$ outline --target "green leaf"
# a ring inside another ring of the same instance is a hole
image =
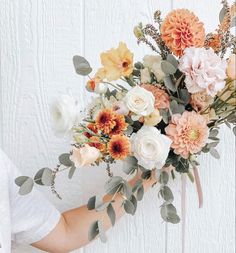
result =
[[[174,92],[176,92],[176,90],[177,90],[173,81],[171,77],[170,76],[167,76],[163,78],[164,82],[164,83],[167,88],[168,89]]]
[[[159,178],[160,183],[166,185],[167,184],[169,180],[169,176],[167,172],[166,171],[162,171]]]
[[[211,129],[209,136],[212,137],[216,137],[218,135],[219,131],[217,129],[213,129],[212,131]]]
[[[72,166],[71,167],[69,170],[68,177],[70,179],[72,179],[73,176],[76,170],[76,168],[74,165]]]
[[[89,75],[92,71],[92,67],[91,69],[89,62],[83,57],[81,56],[77,56],[77,55],[73,57],[73,61],[75,70],[77,74],[84,76],[85,76]]]
[[[115,176],[117,177],[113,177],[106,182],[105,185],[105,191],[106,193],[112,195],[110,194],[114,194],[118,191],[121,191],[123,186],[123,178],[119,176]]]
[[[161,68],[164,73],[168,75],[170,74],[174,74],[175,73],[177,69],[173,64],[168,61],[165,60],[161,62]]]
[[[187,159],[181,158],[178,162],[178,163],[174,165],[175,168],[177,172],[184,173],[188,173],[189,169],[189,161]]]
[[[116,214],[114,209],[111,203],[110,203],[107,208],[107,213],[110,219],[112,226],[116,225],[115,224],[116,218]]]
[[[173,202],[174,198],[173,194],[169,187],[168,186],[164,186],[160,189],[160,193],[162,197],[165,201]]]
[[[130,185],[126,182],[123,184],[122,192],[123,191],[124,196],[128,199],[130,199],[132,195],[132,189]]]
[[[219,15],[219,19],[220,23],[222,23],[227,12],[225,8],[226,7],[223,7],[220,12]]]
[[[129,200],[125,200],[124,203],[124,209],[126,213],[133,215],[135,214],[135,207],[133,203]]]
[[[137,195],[137,200],[140,201],[143,199],[144,193],[144,189],[143,185],[139,188],[138,188],[137,193],[136,197]]]
[[[139,70],[144,68],[143,64],[140,62],[138,62],[134,64],[134,66],[136,69],[140,69]]]
[[[34,178],[35,183],[39,185],[43,185],[50,186],[52,182],[53,178],[53,171],[51,169],[47,168],[43,168],[39,170],[36,174]]]
[[[21,176],[15,179],[15,183],[20,187],[19,192],[20,195],[26,195],[32,191],[34,184],[34,182],[32,178],[25,176]]]
[[[190,100],[190,95],[187,89],[180,89],[179,92],[180,99],[184,101],[185,104],[188,104]]]
[[[128,157],[123,161],[123,165],[122,169],[124,173],[125,172],[128,175],[133,174],[138,168],[137,159],[135,157],[131,156],[129,157]]]
[[[218,152],[215,148],[211,148],[210,151],[210,153],[214,158],[219,159],[220,159],[220,156]]]
[[[135,196],[133,195],[132,195],[130,200],[132,203],[135,209],[134,212],[134,215],[137,209],[137,200]]]
[[[91,197],[88,201],[87,206],[88,210],[94,210],[95,208],[96,196]]]
[[[104,228],[103,223],[100,219],[98,222],[98,227],[99,235],[101,242],[106,243],[107,239]]]
[[[70,154],[68,153],[63,153],[65,154],[61,154],[59,157],[59,162],[63,165],[67,167],[73,166],[74,165],[72,161],[70,159]]]
[[[233,127],[233,132],[236,137],[236,126]]]
[[[98,221],[93,222],[90,226],[89,229],[88,237],[89,241],[92,241],[99,233],[98,225]]]
[[[167,57],[167,61],[170,63],[177,69],[179,64],[176,58],[171,54],[170,53]]]
[[[170,104],[170,108],[172,113],[175,114],[182,114],[185,110],[185,106],[181,104],[178,104],[177,101],[173,100],[172,100]]]
[[[180,219],[178,215],[177,214],[176,208],[172,205],[174,204],[169,204],[167,205],[163,205],[161,208],[161,215],[164,221],[169,222],[175,224],[179,223],[180,221]]]

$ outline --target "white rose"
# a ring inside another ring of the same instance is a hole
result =
[[[135,87],[128,91],[124,100],[129,110],[137,115],[142,116],[146,116],[151,114],[154,110],[154,105],[155,99],[152,93],[143,88],[139,86],[135,86]]]
[[[139,131],[131,136],[131,142],[133,155],[135,156],[138,161],[138,164],[143,167],[150,170],[155,168],[160,169],[163,167],[168,156],[168,155],[172,141],[166,136],[160,133],[158,129],[154,127],[150,126],[143,126]]]
[[[149,71],[149,69],[147,68],[142,69],[140,70],[141,78],[141,83],[150,83],[151,81],[151,77]]]
[[[73,151],[72,155],[70,157],[71,161],[73,161],[76,167],[81,167],[92,164],[93,163],[98,159],[100,155],[100,151],[94,147],[90,147],[90,146],[86,144],[84,147],[78,148],[74,148]]]
[[[62,136],[69,132],[76,123],[78,123],[80,114],[77,102],[74,99],[74,98],[68,95],[63,95],[57,99],[51,106],[50,109],[52,120],[52,125],[53,129],[57,135]]]
[[[162,81],[164,79],[165,75],[166,74],[162,71],[161,66],[162,58],[160,56],[156,55],[145,55],[143,59],[143,65],[148,68],[153,72],[157,79],[157,81]]]

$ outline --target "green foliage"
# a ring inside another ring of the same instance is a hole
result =
[[[107,213],[110,219],[112,226],[116,225],[115,224],[116,218],[116,214],[114,209],[111,203],[107,206]]]
[[[35,183],[39,185],[41,185],[50,186],[52,184],[53,176],[53,171],[51,169],[47,168],[43,168],[39,170],[36,174],[34,178]]]
[[[58,159],[59,159],[59,162],[63,165],[67,167],[70,167],[74,165],[72,161],[70,159],[70,154],[68,153],[63,153],[65,154],[61,154]]]
[[[34,182],[32,178],[25,176],[20,176],[21,177],[17,177],[15,180],[16,186],[17,184],[20,188],[19,189],[19,194],[22,195],[26,195],[32,191],[34,184]]]
[[[89,75],[92,71],[92,67],[91,69],[89,62],[83,57],[81,56],[77,56],[77,55],[73,57],[73,62],[76,73],[80,75],[85,76]]]

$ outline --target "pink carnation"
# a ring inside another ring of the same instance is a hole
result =
[[[183,158],[187,159],[190,154],[194,154],[200,151],[205,146],[209,133],[209,128],[208,130],[206,119],[202,116],[198,114],[194,111],[191,112],[185,111],[182,115],[178,114],[173,115],[171,122],[165,129],[167,136],[173,141],[171,146],[174,150],[174,153],[181,155]]]
[[[170,104],[170,98],[168,94],[163,90],[157,87],[150,84],[143,84],[140,86],[148,91],[152,92],[155,98],[155,103],[154,105],[156,109],[165,109],[169,108]]]
[[[204,91],[209,95],[213,97],[217,94],[217,92],[223,89],[225,85],[226,74],[226,70],[227,64],[225,60],[220,58],[217,54],[215,54],[212,48],[208,49],[202,48],[194,48],[193,47],[185,49],[184,54],[180,59],[180,63],[179,68],[186,76],[185,82],[187,88],[190,93],[194,93]]]

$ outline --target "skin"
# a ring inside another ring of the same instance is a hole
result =
[[[105,210],[100,212],[93,210],[88,210],[86,205],[75,209],[70,210],[66,212],[62,213],[61,218],[59,222],[52,232],[48,234],[45,238],[33,244],[34,247],[38,248],[47,252],[56,253],[64,253],[69,252],[82,247],[89,243],[88,237],[88,233],[90,225],[97,220],[102,220],[106,231],[112,226],[109,218]],[[121,195],[117,194],[114,200],[113,206],[116,213],[117,220],[124,215],[122,204],[123,199]],[[154,175],[151,179],[144,181],[143,185],[146,192],[156,181]],[[134,179],[129,182],[132,187],[139,177],[137,175]],[[111,196],[104,196],[104,202],[111,200]]]

